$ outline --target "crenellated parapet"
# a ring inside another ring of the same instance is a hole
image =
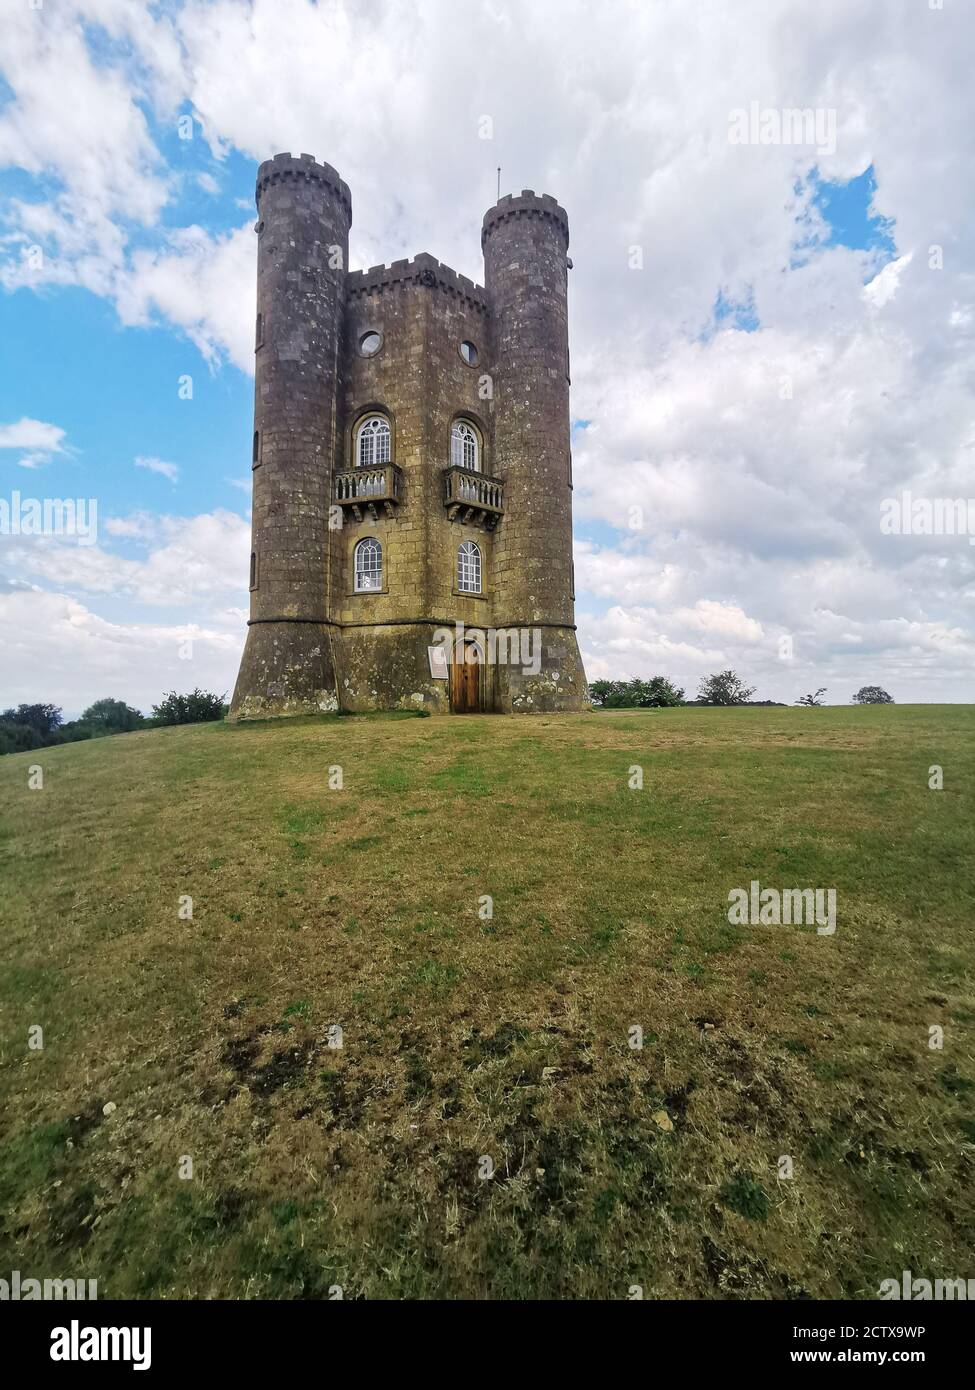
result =
[[[481,243],[482,249],[491,230],[509,219],[545,218],[561,227],[567,248],[569,239],[568,215],[555,198],[548,194],[538,195],[528,188],[517,195],[509,194],[502,197],[484,216],[482,224]]]
[[[290,181],[316,183],[340,200],[344,206],[350,225],[352,217],[352,205],[350,188],[331,165],[316,161],[313,156],[305,153],[295,156],[289,153],[279,153],[269,160],[262,162],[258,170],[255,195],[259,209],[263,193],[269,186]]]
[[[481,312],[488,313],[488,302],[484,288],[440,262],[428,253],[420,253],[415,258],[395,261],[388,265],[378,265],[363,271],[350,272],[347,277],[347,295],[352,296],[384,291],[395,287],[416,284],[457,296]]]

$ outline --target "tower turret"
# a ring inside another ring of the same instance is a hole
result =
[[[502,707],[515,710],[580,709],[587,692],[574,626],[567,297],[568,218],[554,198],[527,190],[501,199],[484,217],[482,229],[486,289],[493,321],[494,433],[495,467],[505,486],[505,516],[496,538],[493,558],[496,625],[537,629],[541,645],[541,669],[536,673],[515,664],[498,673]]]
[[[329,513],[333,470],[341,448],[340,385],[351,203],[350,190],[332,167],[305,155],[280,154],[260,165],[257,178],[258,286],[257,301],[250,624],[231,709],[232,717],[338,708],[332,641],[332,615],[328,610],[330,551]]]

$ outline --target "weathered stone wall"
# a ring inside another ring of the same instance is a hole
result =
[[[341,247],[340,264],[346,265],[351,205],[347,188],[329,166],[281,155],[261,166],[258,177],[260,345],[257,350],[255,425],[260,437],[260,461],[254,469],[254,547],[258,565],[251,620],[232,713],[245,716],[315,708],[449,708],[448,684],[430,677],[427,650],[438,629],[536,626],[542,638],[542,668],[535,676],[509,666],[481,673],[483,707],[501,710],[579,709],[586,690],[573,626],[566,304],[567,220],[552,198],[503,199],[484,219],[485,289],[426,255],[350,274],[329,264],[328,247]],[[401,471],[399,501],[391,507],[331,508],[333,472],[354,466],[355,427],[372,412],[384,414],[392,425],[392,461]],[[475,423],[481,436],[481,471],[505,479],[504,515],[495,530],[451,518],[444,504],[451,426],[459,415]],[[376,536],[383,548],[383,589],[354,593],[354,547],[364,536]],[[482,596],[457,592],[457,552],[465,538],[476,541],[482,554]],[[383,343],[373,356],[360,353],[361,338],[374,331]],[[473,367],[460,356],[464,340],[478,349]]]
[[[415,705],[420,691],[428,708],[449,708],[446,683],[430,679],[427,652],[435,628],[460,622],[473,626],[490,623],[491,532],[449,520],[445,504],[445,469],[450,461],[450,428],[459,415],[476,423],[482,435],[482,470],[490,473],[492,465],[490,400],[481,400],[479,385],[489,368],[488,313],[483,289],[423,253],[414,259],[348,276],[345,352],[344,442],[346,466],[352,466],[356,425],[375,409],[387,415],[393,426],[393,460],[403,470],[401,499],[393,517],[347,517],[335,541],[336,610],[343,625],[340,697],[351,708]],[[384,592],[354,594],[353,554],[357,542],[372,534],[384,545]],[[481,549],[485,597],[456,593],[457,550],[463,540],[474,539]],[[362,357],[358,344],[369,331],[382,335],[382,347],[374,356]],[[473,368],[464,362],[459,349],[465,340],[475,343],[479,360]],[[383,644],[396,653],[396,663],[383,663]],[[365,624],[387,624],[366,631]],[[413,653],[412,673],[406,650]]]
[[[260,166],[257,183],[258,271],[253,488],[251,613],[244,655],[232,704],[232,715],[259,715],[338,707],[327,598],[328,528],[332,470],[339,422],[337,417],[351,204],[350,191],[332,168],[307,156],[280,155]]]
[[[494,546],[494,602],[498,626],[539,626],[542,643],[542,671],[536,676],[516,668],[500,672],[502,709],[580,709],[587,693],[574,629],[567,298],[568,219],[554,198],[527,191],[501,199],[484,217],[482,231],[486,288],[492,312],[495,365],[495,454],[497,471],[505,481],[505,516]]]

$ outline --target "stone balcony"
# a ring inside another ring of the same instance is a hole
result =
[[[333,476],[333,502],[352,511],[357,521],[361,521],[364,513],[375,519],[381,506],[388,517],[392,515],[400,500],[402,470],[392,462],[376,467],[357,467],[336,472]]]
[[[502,481],[479,472],[457,466],[450,466],[445,471],[445,504],[450,521],[459,520],[493,530],[504,513]]]

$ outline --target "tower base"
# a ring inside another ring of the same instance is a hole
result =
[[[332,633],[329,625],[312,622],[282,620],[250,623],[229,715],[231,720],[315,713],[334,713],[339,707],[332,648]]]
[[[429,667],[428,648],[444,629],[433,621],[346,629],[284,620],[250,625],[229,717],[233,720],[338,711],[358,712],[413,709],[436,713],[454,711],[534,714],[582,712],[589,694],[574,629],[567,626],[508,629],[508,641],[492,642],[489,629],[469,628],[447,646],[448,678],[436,680]],[[476,674],[466,679],[457,666],[464,661],[465,639],[477,646]]]
[[[432,677],[427,652],[439,627],[434,621],[404,624],[378,624],[366,627],[346,627],[339,636],[336,647],[337,683],[341,707],[354,712],[412,709],[444,714],[450,709],[448,683]]]
[[[575,631],[571,626],[532,629],[540,646],[540,654],[529,663],[497,665],[495,677],[496,709],[501,713],[578,713],[584,709],[588,698],[588,687]]]

